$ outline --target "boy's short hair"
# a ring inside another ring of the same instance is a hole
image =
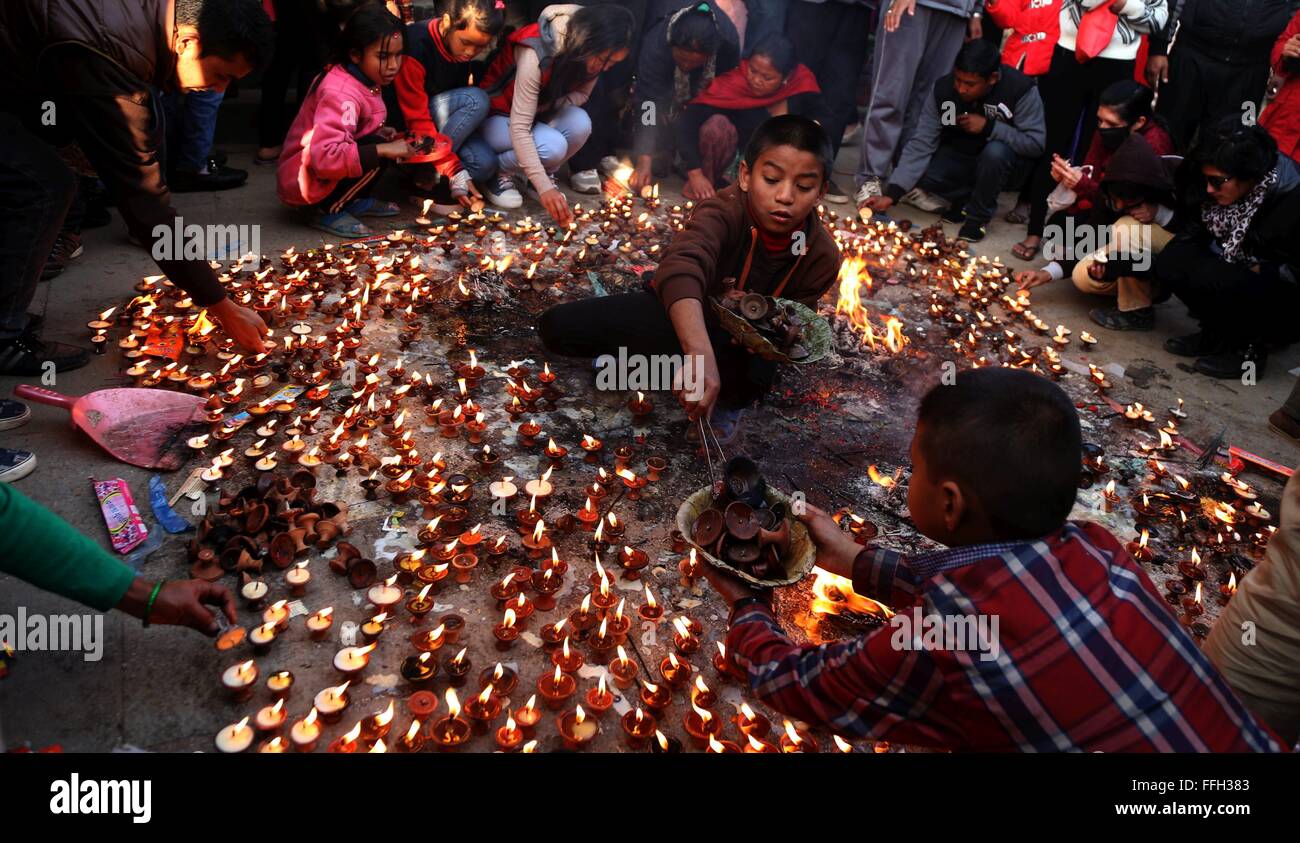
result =
[[[799,115],[787,114],[769,118],[756,128],[745,148],[743,159],[746,165],[752,169],[763,152],[775,146],[787,145],[816,156],[823,170],[823,182],[828,181],[832,171],[834,158],[829,138],[824,130],[815,120]]]
[[[986,79],[991,77],[1000,70],[1002,63],[1000,50],[993,44],[981,38],[969,41],[961,48],[956,57],[953,68],[955,72],[974,73]]]
[[[918,414],[918,426],[925,426],[918,443],[932,478],[957,480],[966,493],[978,497],[991,525],[1000,538],[1008,540],[1035,538],[1054,532],[1066,521],[1076,499],[1081,470],[1081,431],[1077,411],[1068,396],[1052,381],[1024,370],[990,367],[959,372],[953,385],[935,386],[922,400]]]

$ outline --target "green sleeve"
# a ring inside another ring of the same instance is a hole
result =
[[[120,602],[136,575],[135,571],[45,507],[28,498],[8,484],[0,482],[0,572],[12,575],[40,588],[77,601],[100,611],[108,611]]]

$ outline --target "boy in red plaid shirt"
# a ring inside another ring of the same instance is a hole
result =
[[[949,549],[910,558],[883,548],[857,546],[825,513],[810,506],[802,516],[817,545],[819,567],[852,580],[856,592],[879,599],[900,612],[889,624],[857,639],[815,646],[794,646],[783,633],[763,594],[710,567],[708,578],[733,608],[726,644],[761,700],[784,714],[837,733],[952,750],[981,751],[1280,751],[1280,743],[1247,710],[1170,612],[1146,574],[1112,535],[1098,525],[1066,521],[1074,503],[1080,471],[1081,437],[1077,414],[1068,397],[1049,380],[1020,370],[981,368],[959,374],[954,385],[936,387],[922,401],[912,447],[908,505],[916,529]],[[976,646],[938,642],[912,625],[923,617],[923,626],[993,633],[969,636]]]

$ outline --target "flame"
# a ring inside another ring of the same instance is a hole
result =
[[[797,732],[793,724],[790,720],[786,719],[784,721],[784,731],[791,742],[797,746],[802,743],[802,738]]]
[[[389,704],[383,712],[374,716],[374,722],[377,727],[382,727],[387,725],[393,718],[395,712],[394,705],[394,701],[390,700]]]
[[[359,738],[362,727],[362,723],[358,721],[351,730],[341,737],[344,745],[348,744],[355,743]]]
[[[405,736],[405,739],[408,743],[414,741],[421,727],[421,723],[417,718],[411,723]]]
[[[869,465],[868,470],[868,477],[875,483],[886,489],[890,489],[894,487],[896,483],[895,479],[891,477],[882,475],[874,463]]]
[[[459,716],[461,709],[461,705],[455,692],[454,688],[448,688],[445,695],[446,702],[448,707],[449,717],[454,720]]]
[[[837,615],[846,610],[869,615],[886,618],[892,617],[894,613],[881,603],[857,594],[853,589],[851,580],[831,573],[818,567],[813,567],[814,581],[812,587],[813,598],[809,608],[811,615],[820,614]]]

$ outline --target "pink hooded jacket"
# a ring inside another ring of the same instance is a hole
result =
[[[358,145],[357,139],[372,134],[384,124],[386,109],[378,86],[367,87],[343,66],[335,65],[330,67],[305,100],[288,132],[277,168],[277,192],[282,201],[293,206],[312,205],[322,201],[343,178],[357,178],[380,163],[375,144]]]

